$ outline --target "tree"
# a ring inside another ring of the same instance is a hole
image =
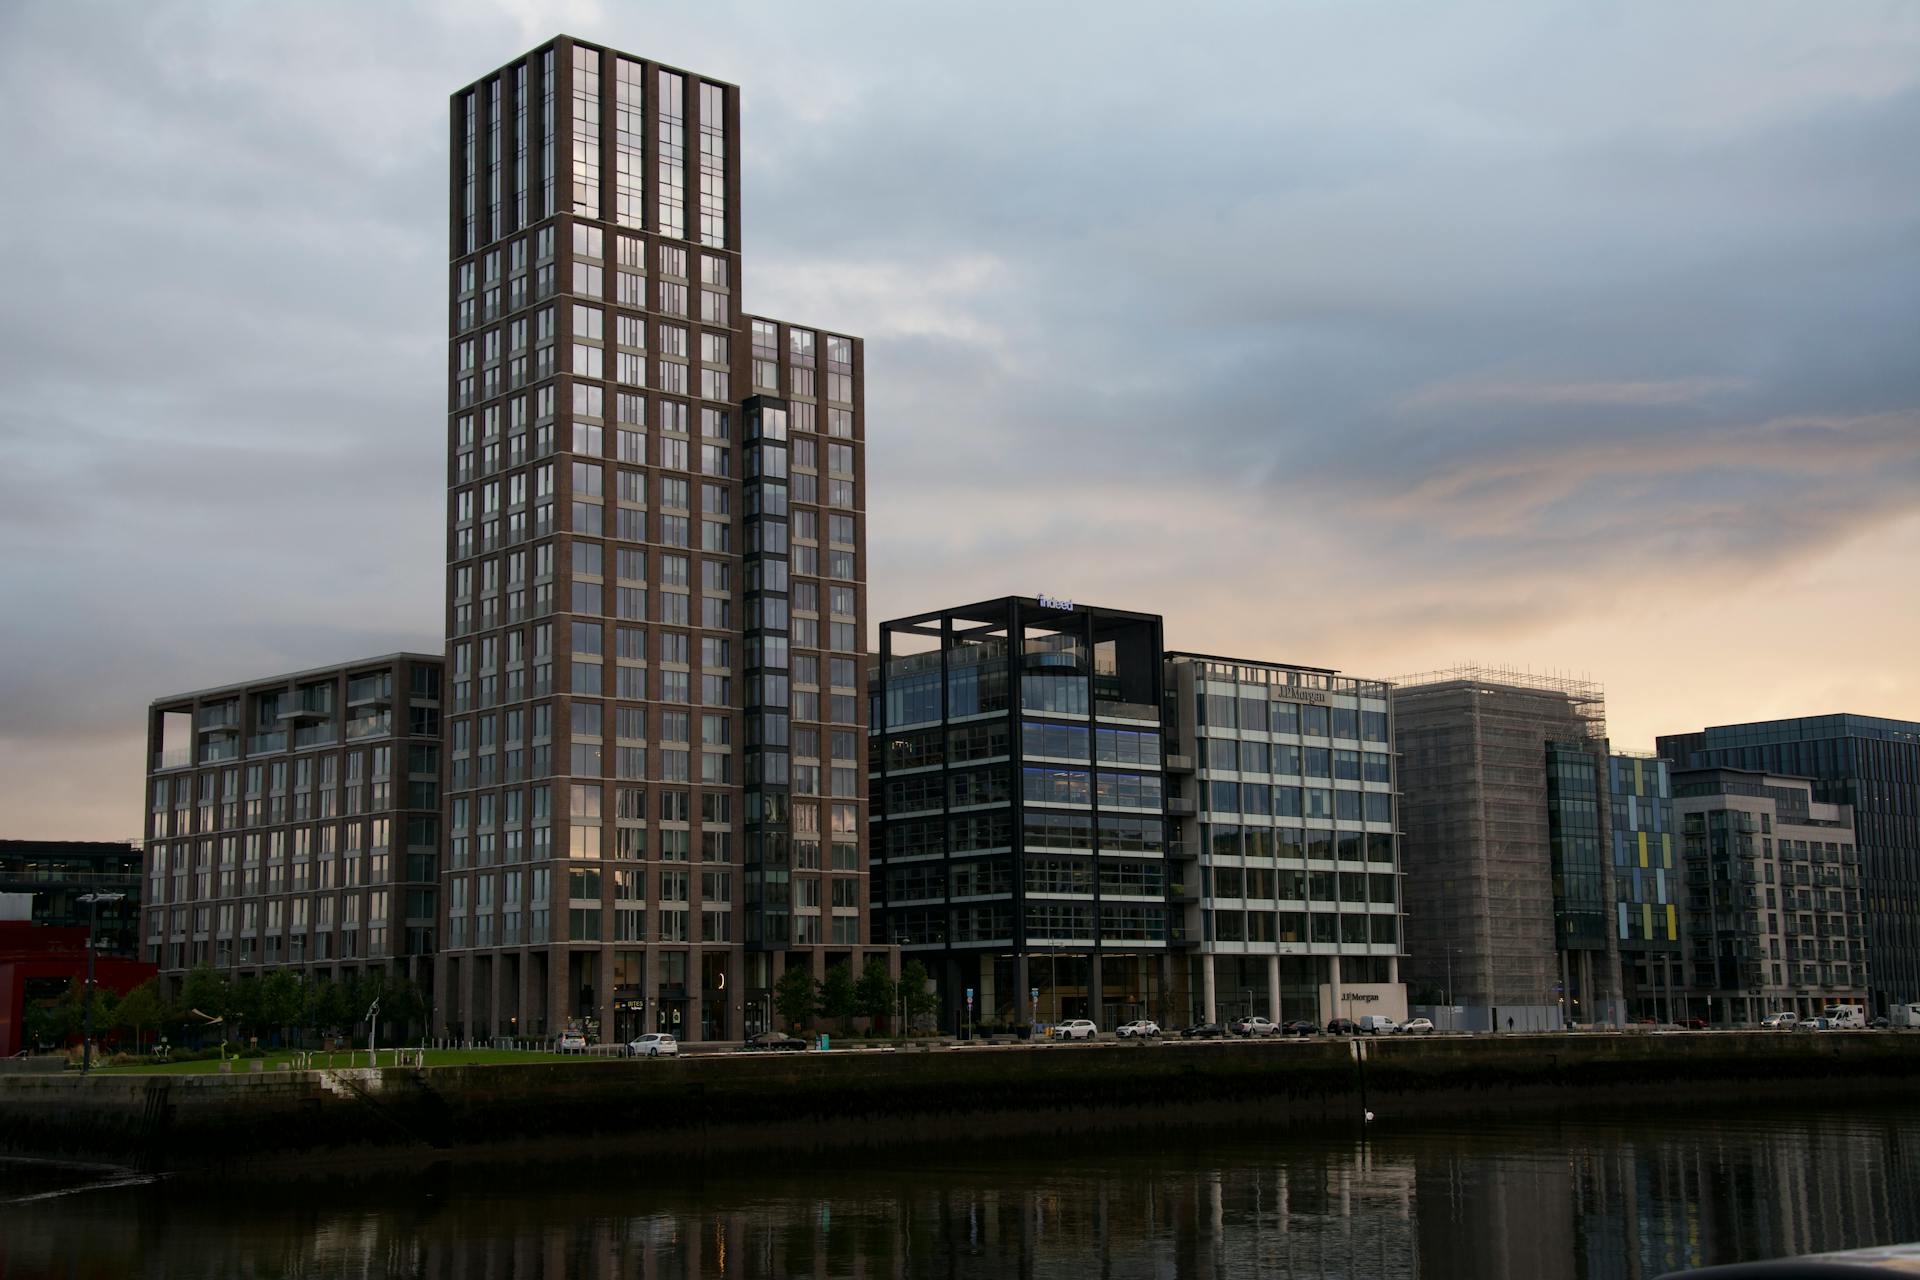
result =
[[[339,1033],[349,1026],[353,1015],[349,1004],[347,984],[336,981],[318,982],[309,993],[308,1018],[312,1026],[323,1034]]]
[[[849,1021],[858,1011],[855,979],[847,962],[841,961],[828,968],[819,988],[819,1003],[822,1016],[839,1021],[844,1033]]]
[[[168,1012],[156,980],[149,979],[127,993],[119,1002],[115,1011],[114,1024],[117,1029],[124,1029],[133,1031],[135,1053],[140,1052],[142,1033],[145,1028],[158,1026],[165,1018]]]
[[[856,985],[855,997],[858,1013],[872,1019],[890,1018],[894,1013],[895,985],[890,976],[885,962],[876,956],[868,960]]]
[[[301,1023],[305,1014],[306,995],[302,982],[293,971],[278,967],[259,981],[255,995],[255,1015],[262,1030],[279,1030],[284,1036],[288,1029]]]
[[[907,962],[903,967],[900,982],[909,1028],[918,1027],[922,1019],[934,1014],[938,1007],[938,995],[929,990],[930,977],[923,963],[917,959]]]
[[[816,1006],[815,986],[809,971],[803,966],[794,966],[786,969],[774,985],[774,1003],[778,1012],[791,1028],[797,1030],[805,1026],[814,1015]]]

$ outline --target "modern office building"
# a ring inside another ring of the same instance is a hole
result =
[[[1185,1003],[1174,1015],[1212,1022],[1255,1013],[1278,1021],[1382,1014],[1404,1020],[1408,1002],[1399,974],[1401,913],[1389,686],[1328,670],[1178,652],[1167,655],[1166,740],[1177,793],[1169,804],[1176,830],[1173,899],[1183,927],[1176,931],[1176,967]]]
[[[1608,759],[1613,909],[1611,926],[1619,955],[1621,994],[1627,1019],[1669,1022],[1677,1018],[1686,977],[1682,971],[1680,913],[1682,872],[1674,814],[1671,763],[1653,756],[1616,751]]]
[[[1674,808],[1681,824],[1686,892],[1687,1012],[1718,1025],[1755,1025],[1770,1012],[1785,1011],[1812,1016],[1831,1003],[1866,1003],[1860,864],[1850,808],[1815,800],[1812,781],[1732,768],[1709,768],[1674,772]]]
[[[1320,1020],[1343,1012],[1404,1015],[1387,686],[1318,669],[1163,650],[1161,617],[1041,597],[1005,598],[884,623],[872,677],[873,933],[924,959],[940,986],[947,1025],[973,1020],[1002,1027],[1088,1016],[1105,1028],[1145,1016],[1170,1026],[1247,1014]]]
[[[441,659],[436,655],[400,653],[157,699],[150,705],[143,955],[174,986],[193,966],[208,965],[244,979],[284,965],[318,981],[376,969],[426,986],[432,982],[436,947],[438,855],[440,845]]]
[[[31,923],[42,926],[86,928],[97,912],[96,947],[99,953],[134,959],[138,954],[140,895],[143,882],[141,848],[128,842],[0,839],[0,894],[23,894],[32,897]],[[81,902],[82,897],[95,894],[120,894],[118,901],[97,904]]]
[[[1405,874],[1407,980],[1419,1001],[1462,1028],[1546,1029],[1577,1021],[1618,1021],[1619,952],[1607,919],[1616,913],[1610,861],[1609,761],[1602,691],[1592,683],[1470,666],[1409,679],[1392,690],[1392,711],[1400,764],[1402,863]]]
[[[693,1039],[736,1039],[768,1022],[771,985],[786,966],[865,961],[862,779],[865,526],[862,342],[855,338],[747,313],[742,305],[739,90],[697,74],[561,36],[452,95],[448,444],[448,824],[444,953],[434,1007],[442,1030],[466,1036],[549,1034],[573,1023],[608,1038],[663,1028]]]
[[[1815,800],[1850,807],[1856,829],[1867,935],[1866,980],[1875,1013],[1886,1013],[1890,1004],[1920,1001],[1920,723],[1848,714],[1715,726],[1699,732],[1660,736],[1658,751],[1681,768],[1728,767],[1812,780]]]
[[[1016,1025],[1086,1017],[1107,1028],[1136,1016],[1168,1020],[1170,995],[1167,813],[1161,724],[1163,661],[1160,617],[1043,598],[1009,597],[882,623],[878,658],[870,676],[873,937],[925,962],[941,990],[944,1025]]]

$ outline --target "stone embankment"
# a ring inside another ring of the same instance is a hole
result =
[[[490,1147],[505,1155],[555,1156],[578,1149],[774,1149],[1031,1135],[1133,1125],[1356,1123],[1369,1110],[1381,1126],[1407,1126],[1429,1116],[1563,1109],[1589,1115],[1706,1102],[1912,1098],[1920,1081],[1920,1035],[1876,1033],[1719,1033],[1691,1035],[1593,1035],[1184,1044],[1114,1044],[760,1055],[727,1054],[613,1063],[546,1061],[497,1066],[351,1069],[222,1075],[0,1076],[0,1150],[18,1154],[116,1160],[151,1169],[319,1168],[342,1163],[430,1161]]]

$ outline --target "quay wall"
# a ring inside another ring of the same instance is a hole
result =
[[[488,1149],[534,1157],[625,1143],[645,1151],[735,1148],[763,1152],[793,1147],[1028,1135],[1133,1125],[1355,1123],[1367,1109],[1389,1126],[1445,1114],[1565,1108],[1586,1115],[1710,1101],[1837,1102],[1920,1097],[1920,1035],[1862,1032],[1321,1039],[1309,1041],[941,1048],[880,1052],[692,1055],[678,1059],[433,1067],[399,1068],[199,1075],[0,1075],[0,1150],[12,1154],[119,1161],[151,1169],[318,1168],[330,1162],[422,1162]]]

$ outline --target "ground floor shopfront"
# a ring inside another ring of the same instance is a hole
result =
[[[788,967],[806,967],[818,982],[834,964],[846,964],[857,976],[872,957],[882,959],[897,977],[897,955],[892,948],[809,948],[783,952],[752,951],[734,945],[711,947],[607,947],[527,948],[448,953],[439,969],[434,1002],[435,1034],[459,1039],[542,1038],[576,1030],[595,1043],[623,1043],[649,1031],[667,1032],[687,1042],[739,1041],[779,1024],[772,991]]]

